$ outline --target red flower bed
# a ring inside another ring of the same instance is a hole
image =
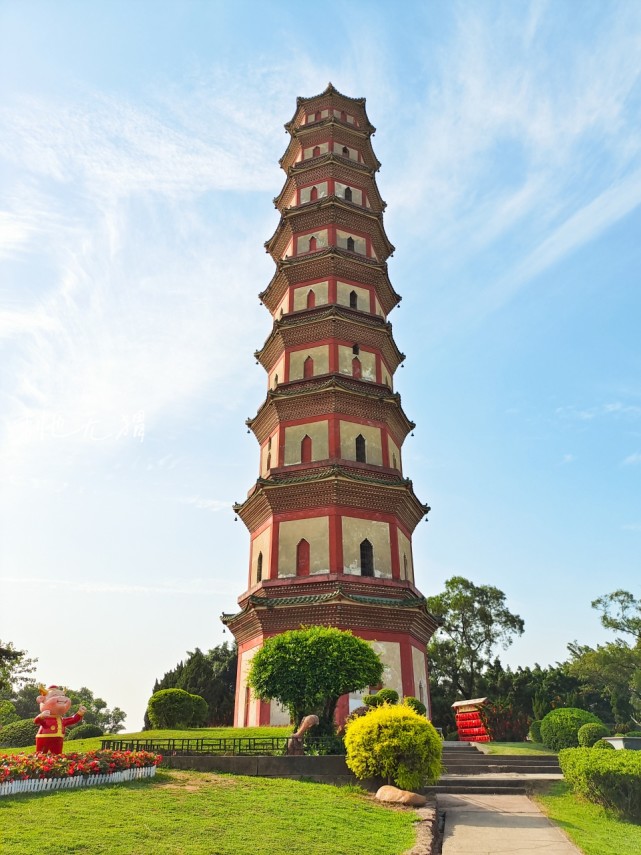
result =
[[[112,773],[128,769],[158,766],[162,760],[162,755],[144,751],[122,751],[100,750],[82,754],[70,753],[57,755],[46,753],[0,755],[0,784],[15,781],[31,779],[62,778]]]

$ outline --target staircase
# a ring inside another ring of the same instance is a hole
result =
[[[556,755],[494,755],[484,754],[471,743],[445,742],[443,752],[444,773],[435,786],[424,788],[423,792],[427,794],[443,793],[458,794],[524,794],[528,786],[544,781],[560,779],[562,775]]]

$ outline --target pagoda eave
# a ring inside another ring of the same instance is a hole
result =
[[[307,344],[313,346],[315,342],[322,342],[331,339],[352,343],[356,342],[359,346],[376,348],[380,351],[389,369],[393,374],[406,356],[398,349],[392,335],[390,325],[377,316],[367,315],[357,318],[348,315],[349,309],[329,304],[301,313],[302,317],[296,319],[289,316],[281,321],[275,321],[272,331],[262,348],[254,353],[255,357],[268,372],[287,348],[293,348]]]
[[[374,288],[383,312],[388,315],[401,299],[392,286],[388,276],[386,264],[367,260],[364,264],[361,257],[333,247],[328,247],[318,252],[280,261],[277,270],[268,287],[258,295],[264,305],[274,314],[277,310],[288,288],[303,282],[326,279],[333,277],[359,281]]]
[[[382,214],[357,204],[348,202],[338,196],[327,196],[294,208],[289,208],[284,211],[280,221],[272,237],[265,242],[265,249],[276,262],[282,257],[289,243],[296,234],[319,229],[331,224],[350,231],[356,231],[369,237],[375,250],[377,258],[384,261],[395,251],[395,247],[386,236],[382,221]]]
[[[390,392],[385,386],[382,395],[380,386],[373,387],[365,381],[352,380],[331,375],[325,378],[313,378],[282,385],[271,391],[253,419],[247,419],[246,423],[261,445],[279,424],[301,418],[313,418],[327,414],[337,414],[355,417],[361,416],[372,422],[378,422],[387,426],[395,441],[400,445],[415,425],[405,414],[401,407],[400,396]]]
[[[290,172],[280,193],[273,200],[276,208],[282,213],[286,209],[285,200],[290,199],[296,189],[331,178],[347,185],[351,184],[354,179],[354,172],[344,163],[333,162],[330,166],[316,167],[310,170]],[[372,210],[383,213],[387,205],[380,195],[375,181],[368,179],[364,185]]]
[[[274,515],[303,511],[311,511],[339,506],[343,508],[369,512],[373,520],[378,515],[396,517],[401,521],[410,534],[429,511],[429,507],[421,503],[415,495],[410,481],[398,479],[396,483],[384,483],[372,477],[350,475],[339,466],[330,466],[318,473],[312,471],[306,476],[297,475],[289,480],[270,481],[266,479],[258,479],[244,503],[234,505],[234,510],[250,531],[255,530]]]

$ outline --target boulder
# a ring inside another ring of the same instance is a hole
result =
[[[400,789],[391,785],[386,785],[379,788],[375,796],[378,800],[391,803],[401,804],[418,807],[423,807],[427,801],[426,797],[417,793]]]

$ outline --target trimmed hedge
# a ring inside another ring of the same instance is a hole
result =
[[[104,729],[100,726],[88,723],[84,723],[72,728],[66,736],[66,741],[89,738],[104,736]]]
[[[416,790],[426,783],[436,782],[441,773],[442,741],[432,724],[405,705],[395,706],[385,705],[374,709],[366,715],[352,721],[347,725],[344,740],[347,753],[346,764],[358,778],[381,777],[403,789]]]
[[[208,710],[207,702],[200,696],[191,694],[181,689],[171,688],[160,690],[153,694],[148,703],[147,713],[154,729],[178,729],[186,727],[201,727]]]
[[[541,730],[541,720],[534,720],[530,723],[529,734],[530,738],[533,742],[538,743],[542,743]]]
[[[0,731],[0,747],[28,747],[34,745],[39,727],[32,719],[24,719],[4,726]]]
[[[563,749],[559,755],[559,763],[566,779],[575,791],[589,800],[617,813],[622,817],[637,822],[641,822],[641,752],[623,750],[611,752],[596,751],[589,748]]]
[[[427,712],[426,706],[420,700],[415,697],[411,696],[405,696],[403,703],[412,709],[418,714],[422,716],[425,716]]]
[[[576,708],[558,708],[551,711],[542,719],[540,729],[542,742],[547,748],[556,751],[566,748],[573,748],[578,747],[578,732],[582,725],[590,723],[602,724],[598,717],[587,711]]]
[[[604,736],[610,736],[610,731],[604,724],[588,723],[581,726],[578,731],[577,735],[579,746],[591,748],[596,742],[601,740]]]
[[[373,695],[366,695],[363,697],[363,701],[366,706],[374,708],[378,707],[386,703],[393,705],[397,704],[399,699],[399,695],[397,691],[389,688],[383,688]]]
[[[606,742],[605,740],[601,739],[595,743],[592,747],[595,749],[606,750],[615,750],[614,746],[610,742]]]

